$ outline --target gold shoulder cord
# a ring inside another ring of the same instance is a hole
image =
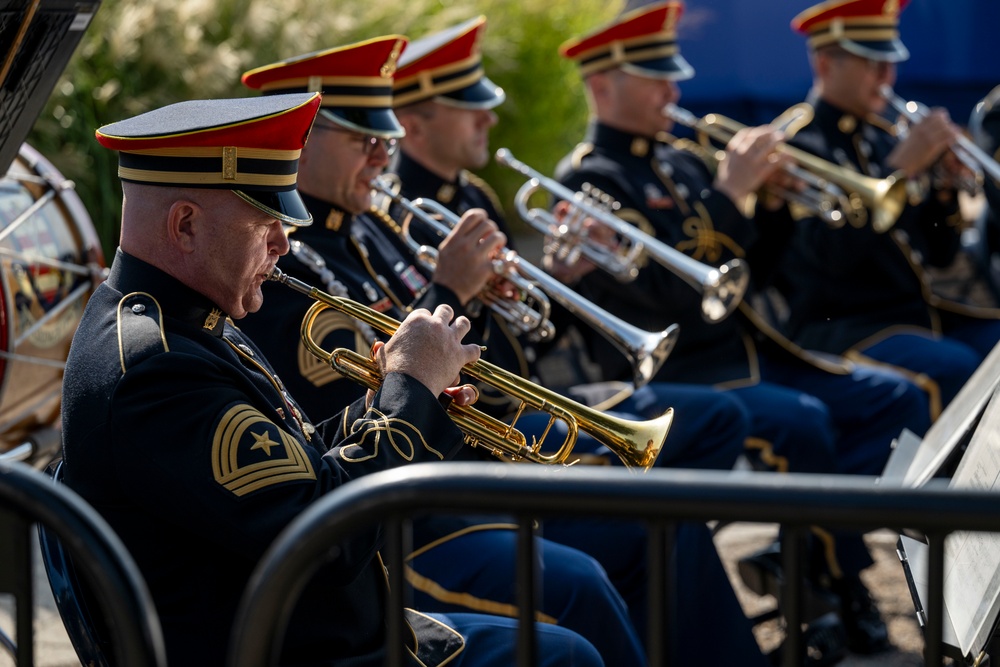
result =
[[[316,429],[310,424],[308,425],[303,421],[299,412],[289,401],[286,397],[283,386],[278,379],[271,375],[265,367],[240,349],[240,347],[227,338],[222,338],[240,358],[257,368],[270,382],[275,389],[298,424],[306,440],[311,442],[311,434]]]

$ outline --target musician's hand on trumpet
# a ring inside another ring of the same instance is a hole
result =
[[[784,138],[782,133],[766,126],[743,128],[736,132],[726,146],[725,157],[720,162],[713,186],[732,200],[740,210],[747,210],[746,205],[749,196],[763,189],[764,185],[775,185],[786,190],[792,188],[801,191],[802,187],[782,168],[791,162],[788,156],[775,150]],[[764,200],[765,205],[773,209],[783,204],[779,198],[771,197]]]
[[[584,277],[600,266],[579,251],[579,245],[569,248],[561,247],[556,239],[547,236],[545,243],[545,252],[543,256],[543,268],[561,283],[572,286],[579,282]],[[574,210],[569,202],[560,199],[552,210],[554,218],[562,224],[573,224],[575,230],[572,238],[585,239],[589,243],[605,248],[613,252],[617,245],[617,238],[613,230],[590,217],[583,216],[578,210]]]
[[[464,306],[479,294],[487,284],[497,279],[493,263],[494,258],[506,245],[507,239],[483,209],[471,209],[462,216],[454,227],[437,247],[437,260],[431,281],[453,290]],[[514,286],[509,286],[510,295],[515,293]]]
[[[963,166],[948,149],[953,145],[962,132],[951,120],[947,110],[936,108],[928,111],[927,115],[918,121],[909,124],[904,137],[893,149],[887,158],[887,164],[894,169],[902,170],[910,178],[915,178],[922,174],[941,160],[944,168],[949,174],[957,178],[962,176]],[[969,169],[963,169],[967,178],[970,174]]]
[[[441,304],[432,313],[424,309],[416,309],[405,318],[385,344],[378,340],[372,347],[372,356],[382,377],[394,372],[408,375],[422,384],[434,395],[447,394],[457,405],[471,405],[479,395],[473,386],[460,384],[460,374],[463,367],[480,359],[481,347],[475,344],[463,344],[462,340],[471,329],[471,322],[464,316],[455,317],[451,307]],[[369,391],[368,397],[369,405],[373,399],[374,393]]]

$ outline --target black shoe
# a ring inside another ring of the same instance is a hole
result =
[[[802,637],[806,650],[801,664],[805,667],[827,667],[842,661],[847,654],[845,630],[838,616],[831,612],[817,618],[807,626]],[[776,667],[781,667],[784,656],[785,643],[767,655],[771,663]]]
[[[769,595],[774,596],[780,607],[782,600],[781,592],[785,582],[779,543],[774,542],[763,550],[738,560],[737,569],[744,584],[752,591],[760,596]],[[802,619],[812,619],[840,610],[840,604],[836,596],[809,576],[804,583],[804,605],[802,611]]]
[[[857,577],[848,577],[834,583],[833,590],[840,598],[841,607],[840,612],[846,633],[847,645],[852,652],[868,655],[886,651],[891,648],[886,625],[864,584]]]

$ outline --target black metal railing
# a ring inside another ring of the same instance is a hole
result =
[[[821,475],[659,470],[637,475],[624,469],[600,467],[553,468],[544,466],[493,464],[434,463],[415,465],[363,477],[319,500],[282,533],[262,560],[243,598],[234,631],[229,665],[252,667],[274,664],[288,619],[301,589],[339,541],[359,529],[382,522],[387,540],[382,552],[390,574],[389,621],[390,665],[403,665],[404,554],[407,550],[405,527],[412,516],[429,511],[477,513],[502,511],[516,517],[520,527],[518,578],[519,629],[518,666],[532,666],[534,602],[532,524],[551,516],[617,517],[647,521],[650,531],[650,629],[667,628],[667,633],[649,632],[648,659],[651,666],[668,665],[670,594],[668,564],[674,524],[682,520],[777,523],[784,527],[783,556],[787,575],[783,606],[787,628],[800,628],[801,568],[797,551],[798,539],[812,525],[868,531],[884,528],[914,530],[925,534],[929,545],[929,575],[925,633],[925,665],[941,665],[943,657],[942,627],[945,536],[956,531],[1000,532],[1000,494],[954,490],[937,483],[918,489],[877,486],[875,478]],[[795,665],[803,649],[800,632],[792,630],[785,641],[784,665]]]

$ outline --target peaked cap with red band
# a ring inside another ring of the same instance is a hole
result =
[[[337,124],[352,130],[385,138],[401,138],[404,132],[392,110],[393,96],[392,87],[398,61],[407,43],[406,37],[398,35],[389,35],[345,46],[303,55],[248,71],[242,77],[242,83],[267,95],[297,92],[321,92],[323,97],[320,114]]]
[[[271,97],[185,101],[157,109],[126,120],[103,126],[96,131],[96,138],[102,146],[119,151],[119,177],[124,181],[161,186],[230,189],[248,203],[282,221],[295,225],[307,225],[313,220],[296,191],[298,161],[320,104],[320,94],[292,94]]]
[[[900,62],[909,58],[909,52],[900,40],[898,28],[899,15],[910,0],[833,0],[816,5],[800,13],[791,22],[792,29],[808,37],[808,44],[813,50],[832,44],[837,44],[845,50],[861,57],[877,61]]]
[[[560,55],[576,62],[580,67],[583,76],[618,67],[628,72],[642,76],[675,80],[690,79],[694,74],[694,70],[680,54],[676,38],[676,27],[684,7],[681,1],[655,3],[624,14],[611,24],[582,37],[570,39],[560,46]]]
[[[486,18],[481,16],[462,24],[412,42],[400,62],[393,84],[394,104],[397,108],[432,98],[444,103],[465,108],[492,109],[505,100],[505,92],[485,76],[479,44],[486,24]]]

